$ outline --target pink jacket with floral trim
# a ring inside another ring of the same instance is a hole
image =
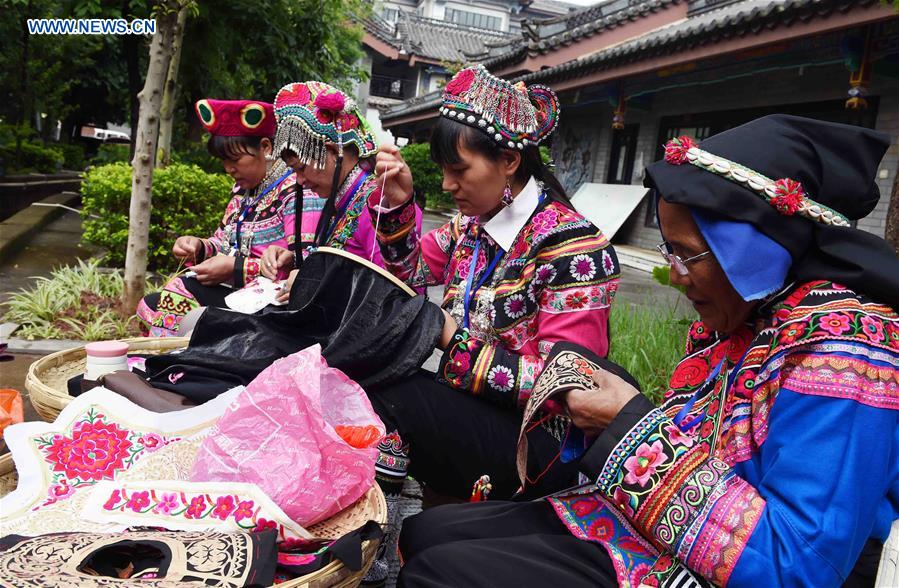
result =
[[[470,328],[463,328],[464,292],[476,240],[482,241],[475,267],[475,284],[482,276],[499,248],[494,239],[479,225],[478,219],[457,215],[445,225],[420,237],[413,224],[420,213],[412,203],[382,214],[378,235],[386,268],[414,287],[444,285],[443,308],[450,312],[460,326],[444,355],[437,376],[439,381],[510,408],[523,408],[554,342],[572,341],[604,357],[609,350],[608,327],[610,307],[619,283],[619,265],[613,248],[601,232],[581,215],[559,202],[546,198],[539,203],[492,274],[475,294],[470,307]]]

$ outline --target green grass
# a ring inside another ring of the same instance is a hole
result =
[[[610,359],[627,369],[642,385],[644,393],[656,404],[660,403],[673,369],[683,355],[690,320],[685,309],[678,309],[676,305],[663,308],[633,305],[618,300],[612,307],[611,320],[611,340]]]
[[[98,260],[84,261],[79,260],[78,265],[61,267],[52,271],[50,277],[38,277],[34,285],[11,295],[10,299],[2,305],[7,308],[2,320],[21,324],[16,336],[30,340],[39,339],[73,339],[89,341],[106,340],[137,336],[141,333],[137,320],[131,313],[123,317],[118,311],[118,303],[124,284],[122,271],[117,269],[111,270],[100,268]],[[148,292],[153,286],[148,283]]]

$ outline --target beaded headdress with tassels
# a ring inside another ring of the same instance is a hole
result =
[[[324,168],[325,146],[328,142],[336,144],[341,152],[344,145],[353,144],[358,148],[360,158],[370,157],[377,152],[378,144],[367,123],[354,102],[338,89],[326,83],[314,81],[287,84],[280,89],[275,99],[274,110],[277,126],[274,154],[280,155],[285,151],[293,152],[302,163],[318,168]]]
[[[447,84],[444,90],[442,107],[438,110],[442,116],[480,130],[489,136],[502,147],[521,150],[530,145],[537,145],[546,139],[555,129],[559,123],[560,109],[558,98],[550,88],[540,85],[526,86],[521,82],[514,84],[490,74],[482,65],[461,69]]]

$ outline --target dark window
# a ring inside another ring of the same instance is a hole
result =
[[[700,140],[763,116],[776,113],[789,114],[846,124],[851,124],[874,129],[877,113],[878,97],[867,97],[869,107],[865,110],[849,110],[845,108],[843,100],[801,104],[796,104],[737,110],[664,117],[660,122],[659,138],[653,161],[663,159],[665,142],[676,136],[687,135]],[[644,224],[649,227],[658,227],[654,202],[650,199]]]
[[[633,175],[639,125],[627,125],[622,129],[613,131],[611,152],[606,182],[612,184],[630,184]]]
[[[502,22],[502,18],[461,10],[447,8],[445,11],[445,20],[447,21],[466,26],[496,30],[501,30]]]

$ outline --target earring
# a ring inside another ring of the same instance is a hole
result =
[[[512,205],[513,199],[511,185],[509,180],[507,178],[506,183],[504,188],[502,197],[501,202],[504,207],[508,207]]]

